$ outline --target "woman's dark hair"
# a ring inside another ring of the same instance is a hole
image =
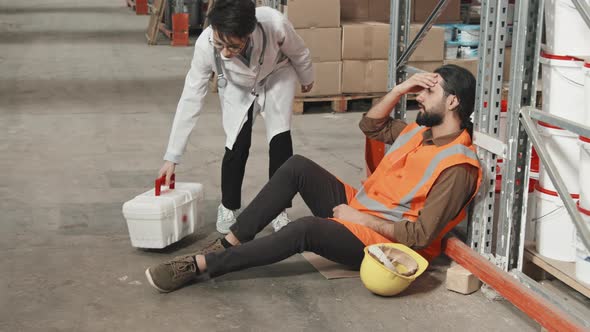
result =
[[[227,41],[227,37],[233,37],[244,38],[250,35],[255,29],[257,22],[255,10],[255,3],[251,0],[217,0],[208,15],[212,28],[216,30],[222,40]]]
[[[461,129],[467,129],[470,135],[473,136],[473,124],[470,118],[474,110],[475,98],[476,80],[473,74],[466,69],[456,65],[445,65],[436,69],[435,72],[443,78],[444,82],[442,86],[446,96],[453,94],[457,97],[459,104],[456,110],[461,120]]]

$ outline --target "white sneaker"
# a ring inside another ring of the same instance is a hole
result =
[[[282,211],[271,223],[272,227],[273,227],[275,232],[277,232],[291,221],[288,216],[286,212],[287,211]]]
[[[232,210],[228,209],[221,204],[220,204],[218,208],[217,220],[216,224],[216,228],[219,233],[226,234],[230,233],[230,227],[234,224],[239,213],[239,210]]]

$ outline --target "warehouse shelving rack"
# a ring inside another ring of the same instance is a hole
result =
[[[560,300],[522,272],[525,265],[525,256],[586,296],[590,293],[590,288],[578,282],[558,267],[548,268],[545,261],[525,246],[525,240],[529,169],[531,149],[534,145],[544,166],[573,220],[577,230],[586,247],[590,248],[590,230],[584,224],[556,168],[544,147],[532,119],[540,120],[584,136],[590,136],[590,128],[534,109],[541,43],[544,0],[518,0],[515,6],[510,85],[508,98],[507,143],[503,142],[499,136],[500,107],[501,103],[508,0],[482,0],[478,74],[474,120],[474,143],[477,147],[483,172],[482,185],[473,203],[466,236],[469,247],[455,237],[447,239],[445,252],[448,256],[472,272],[485,283],[549,330],[580,330],[590,328],[590,320]],[[414,41],[407,43],[412,0],[391,0],[389,64],[388,89],[407,78],[408,74],[421,71],[406,65],[407,60],[445,7],[449,0],[440,0]],[[505,165],[499,201],[495,202],[496,160],[503,157]],[[585,2],[577,0],[572,1],[590,28],[590,9]],[[406,119],[406,101],[404,97],[391,115],[398,119]],[[494,207],[499,204],[497,224],[494,223]]]

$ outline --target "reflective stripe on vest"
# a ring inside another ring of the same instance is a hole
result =
[[[478,160],[476,154],[466,146],[461,144],[455,144],[441,151],[432,159],[422,177],[415,186],[407,195],[403,197],[395,208],[390,209],[381,203],[367,196],[364,187],[356,195],[355,199],[369,210],[380,213],[387,219],[395,222],[403,220],[403,214],[410,210],[410,205],[416,194],[420,189],[433,175],[437,167],[440,163],[443,160],[454,155],[461,154],[474,160]]]
[[[422,126],[416,126],[415,128],[402,135],[398,136],[394,142],[394,144],[390,147],[385,155],[387,156],[388,155],[392,152],[396,150],[410,141],[414,135],[415,136],[420,130],[426,128]]]

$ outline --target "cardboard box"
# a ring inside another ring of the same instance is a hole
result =
[[[340,0],[341,12],[341,20],[349,20],[347,21],[356,20],[369,20],[369,0]]]
[[[374,22],[342,22],[342,60],[367,60],[388,59],[389,39],[389,24]]]
[[[390,23],[390,4],[391,0],[370,0],[369,9],[369,20]]]
[[[342,93],[370,93],[387,92],[387,87],[388,65],[388,60],[366,60],[362,61],[354,60],[346,60],[342,62]]]
[[[433,26],[428,32],[410,58],[410,61],[418,61],[422,62],[427,61],[442,61],[444,58],[445,49],[444,45],[445,35],[445,30],[443,27]],[[421,24],[411,24],[410,29],[409,44],[417,34],[422,26]]]
[[[305,94],[301,93],[300,85],[297,85],[296,92],[297,97],[327,96],[338,95],[342,93],[341,87],[342,73],[342,62],[338,61],[336,62],[326,62],[314,63],[313,66],[315,78],[314,85],[311,91]]]
[[[282,5],[282,11],[295,28],[317,28],[340,27],[340,0],[323,0],[319,1],[313,0],[286,0],[286,4]]]
[[[372,21],[370,22],[344,22],[342,36],[342,60],[363,60],[388,59],[389,39],[389,24]],[[410,58],[410,61],[417,61],[421,62],[430,61],[442,61],[444,58],[444,42],[445,30],[443,27],[433,26]],[[414,38],[422,26],[421,24],[411,24],[410,29],[410,41]]]
[[[453,59],[451,60],[445,60],[444,63],[447,64],[454,64],[463,67],[467,69],[477,78],[478,74],[478,69],[479,59]],[[503,64],[503,81],[506,82],[510,80],[511,54],[511,48],[506,46],[505,51],[505,56]]]
[[[408,66],[417,67],[415,68],[421,69],[427,72],[432,72],[443,65],[443,61],[428,61],[424,62],[408,62]]]
[[[477,80],[478,72],[478,68],[479,60],[477,59],[448,59],[444,61],[444,64],[451,64],[459,66],[465,68],[471,72],[476,78]]]
[[[340,0],[341,12],[341,19],[350,21],[355,20],[368,21],[366,20],[385,22],[390,22],[390,0]]]
[[[306,46],[310,49],[312,60],[314,62],[324,62],[341,61],[341,28],[309,28],[307,29],[296,29],[297,34],[304,40]]]
[[[412,5],[412,12],[413,10],[411,21],[418,23],[424,23],[435,7],[439,2],[439,0],[413,0]],[[446,8],[441,14],[435,23],[450,23],[461,22],[461,9],[460,11],[461,4],[461,0],[449,0]]]

